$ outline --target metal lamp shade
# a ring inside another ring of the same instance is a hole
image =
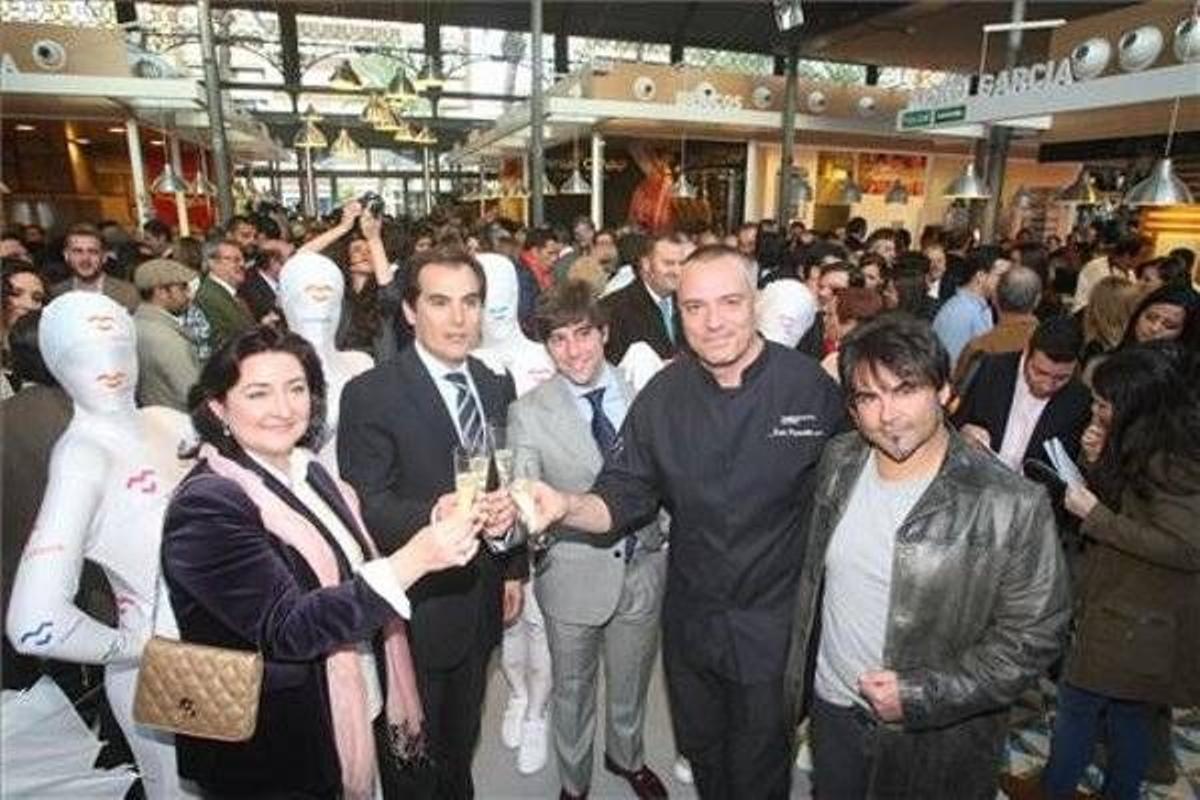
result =
[[[437,137],[428,126],[422,126],[415,133],[413,141],[418,144],[424,146],[432,146],[437,144]]]
[[[330,148],[330,156],[337,159],[348,160],[355,160],[362,152],[361,148],[350,136],[346,129],[342,127]]]
[[[216,195],[217,191],[214,184],[202,174],[198,174],[189,189],[189,194],[200,197],[212,197]]]
[[[445,78],[440,73],[431,60],[428,60],[418,75],[416,79],[413,80],[413,84],[418,91],[425,91],[431,89],[440,89],[445,86],[446,82]]]
[[[1190,189],[1175,175],[1171,158],[1163,158],[1156,162],[1148,177],[1133,186],[1126,195],[1124,199],[1125,204],[1138,206],[1145,205],[1163,205],[1190,204],[1194,202]]]
[[[1098,204],[1101,200],[1101,196],[1096,190],[1090,172],[1083,168],[1073,182],[1061,190],[1056,197],[1058,201],[1064,203],[1092,205]]]
[[[164,193],[168,194],[179,193],[186,193],[189,187],[186,181],[175,172],[171,163],[167,162],[159,176],[155,179],[151,185],[151,191],[155,193]]]
[[[362,82],[348,59],[343,59],[335,69],[329,80],[329,85],[334,88],[354,90],[362,88]]]
[[[592,193],[592,187],[584,178],[581,171],[578,166],[573,171],[571,175],[559,190],[562,195],[588,195]]]
[[[863,198],[863,192],[861,188],[853,179],[848,177],[843,183],[841,188],[838,193],[836,203],[844,205],[849,205],[861,202]]]
[[[885,195],[885,204],[897,204],[902,205],[907,204],[909,197],[909,193],[906,187],[898,180],[895,180]]]
[[[292,146],[299,149],[320,149],[328,146],[328,140],[321,130],[311,121],[306,121],[297,133],[292,142]]]
[[[385,90],[385,97],[389,100],[399,102],[408,102],[419,98],[417,90],[402,68],[398,68],[395,74]]]
[[[672,197],[679,199],[695,199],[696,193],[688,179],[686,173],[681,173],[673,188]]]
[[[943,192],[944,197],[952,199],[973,200],[988,199],[991,195],[990,191],[984,182],[976,175],[974,163],[969,162],[965,166],[963,173],[956,178]]]

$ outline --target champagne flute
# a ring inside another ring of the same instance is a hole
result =
[[[455,476],[456,505],[458,513],[463,514],[469,513],[477,497],[485,491],[489,464],[486,452],[476,447],[455,446],[453,453]]]
[[[509,489],[513,478],[514,462],[513,450],[508,446],[505,427],[489,423],[486,429],[485,441],[489,452],[490,462],[495,468],[497,490],[505,491]],[[525,543],[525,529],[517,522],[502,536],[493,538],[489,537],[484,538],[485,545],[494,553],[505,553]]]
[[[534,533],[536,526],[536,506],[532,492],[532,483],[540,478],[536,451],[530,448],[517,448],[514,453],[513,468],[513,478],[509,487],[509,492],[518,510],[518,525],[525,529],[525,538],[530,549],[536,552],[548,548],[552,538],[548,531]]]

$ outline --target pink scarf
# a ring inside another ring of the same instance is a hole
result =
[[[372,797],[377,766],[375,742],[371,720],[367,718],[365,681],[355,645],[347,644],[326,655],[326,672],[336,745],[346,800],[364,800]],[[328,542],[305,517],[290,507],[265,485],[259,476],[222,456],[210,445],[204,445],[199,453],[213,472],[238,484],[257,507],[267,530],[300,553],[323,587],[335,586],[341,581],[336,558]],[[405,621],[398,619],[385,626],[386,682],[386,713],[389,724],[398,728],[392,732],[401,758],[420,755],[423,714],[407,639]],[[357,497],[349,486],[335,478],[335,482],[359,526],[363,530]],[[379,556],[374,544],[368,535],[363,537],[368,550],[364,555],[368,560]]]

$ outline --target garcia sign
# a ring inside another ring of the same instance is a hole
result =
[[[983,97],[997,97],[1031,91],[1036,91],[1071,85],[1073,80],[1070,58],[1064,58],[1056,62],[1052,60],[1026,67],[1022,66],[1002,71],[995,75],[984,74],[979,77],[977,95]]]

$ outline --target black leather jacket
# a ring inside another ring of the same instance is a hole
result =
[[[949,450],[939,472],[897,532],[883,668],[899,673],[903,722],[878,725],[869,796],[895,798],[994,798],[1006,732],[1008,706],[1061,654],[1070,614],[1066,571],[1049,502],[1041,488],[1010,471],[994,457],[973,449],[951,430]],[[826,549],[868,455],[868,444],[855,432],[831,440],[817,469],[816,488],[794,622],[785,686],[793,724],[799,725],[808,707],[817,647]]]

